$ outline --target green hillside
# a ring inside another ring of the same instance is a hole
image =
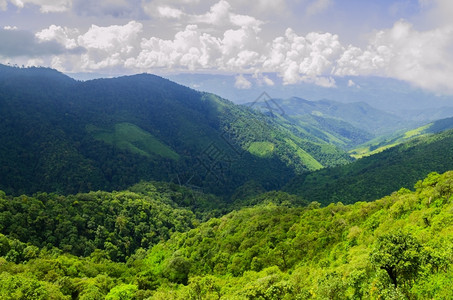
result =
[[[287,99],[269,99],[267,102],[259,101],[247,104],[255,109],[265,112],[271,109],[278,112],[281,111],[285,118],[280,120],[283,124],[287,123],[297,125],[298,129],[297,133],[302,136],[314,137],[321,141],[336,145],[344,149],[350,149],[369,141],[376,137],[409,127],[415,122],[406,121],[394,115],[378,110],[363,102],[347,103],[342,103],[330,100],[309,101],[301,98],[294,97]]]
[[[196,91],[157,76],[147,74],[79,82],[49,68],[14,68],[0,65],[0,299],[74,299],[78,300],[117,299],[195,299],[259,299],[263,300],[318,299],[451,299],[453,279],[453,142],[453,118],[437,121],[420,128],[395,133],[391,138],[382,137],[365,144],[362,154],[376,149],[378,153],[355,161],[344,151],[390,128],[404,127],[398,118],[378,111],[362,103],[341,104],[326,100],[312,102],[301,99],[284,100],[275,108],[265,101],[251,107],[236,105],[215,95]]]
[[[379,198],[401,187],[410,188],[419,180],[431,172],[444,172],[453,168],[453,129],[437,134],[433,134],[420,137],[371,156],[365,157],[347,165],[306,173],[296,177],[283,189],[288,192],[299,195],[312,201],[317,201],[325,205],[335,202],[352,203],[359,201],[371,201]]]
[[[386,135],[378,137],[362,145],[355,149],[349,151],[350,155],[356,158],[360,158],[378,153],[410,140],[416,137],[419,137],[433,133],[438,133],[453,128],[453,118],[448,118],[439,120],[433,122],[416,128],[411,130],[405,131],[401,131],[393,134],[389,136]]]
[[[5,299],[450,299],[453,295],[451,291],[453,255],[453,172],[442,174],[433,173],[416,184],[414,193],[404,188],[379,200],[368,203],[359,202],[352,205],[334,204],[319,209],[319,203],[312,203],[306,207],[297,206],[292,197],[281,193],[271,193],[259,197],[261,204],[235,211],[199,224],[193,214],[172,200],[178,198],[177,190],[157,184],[143,184],[132,191],[108,193],[100,192],[66,197],[43,194],[33,197],[22,196],[14,198],[0,192],[0,229],[0,298]],[[71,247],[71,236],[76,236],[79,230],[88,230],[81,241],[92,246],[91,250],[74,256],[68,253],[78,251]],[[151,242],[152,247],[136,248],[143,232],[149,232],[141,240]],[[142,228],[149,222],[140,220],[156,214],[150,226],[154,229]],[[38,208],[45,206],[54,210],[46,217]],[[102,208],[96,213],[89,210],[95,202]],[[38,235],[48,236],[44,244],[39,240]],[[48,223],[53,232],[41,231]],[[164,207],[174,207],[172,216]],[[9,223],[14,217],[18,222]]]
[[[130,123],[117,123],[112,130],[104,129],[93,126],[87,125],[87,131],[96,140],[104,142],[122,150],[126,150],[130,152],[148,157],[155,156],[177,160],[179,159],[179,155],[167,146],[162,143],[149,133]]]
[[[0,65],[0,154],[0,188],[11,194],[32,194],[36,192],[55,192],[66,194],[96,190],[116,190],[123,189],[142,180],[163,180],[191,186],[220,195],[228,196],[245,183],[253,179],[266,190],[275,189],[283,185],[295,175],[310,170],[347,163],[352,160],[347,153],[325,142],[295,135],[291,126],[283,126],[268,116],[230,102],[211,94],[198,92],[157,76],[145,74],[109,79],[100,79],[83,82],[76,81],[54,70],[42,68],[15,68]]]

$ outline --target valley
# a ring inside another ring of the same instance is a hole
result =
[[[312,101],[297,97],[273,98],[264,93],[254,101],[239,105],[208,92],[197,91],[158,76],[146,74],[80,81],[48,68],[20,68],[0,65],[0,295],[4,299],[385,299],[449,298],[453,259],[452,219],[453,181],[453,123],[451,118],[433,120],[408,118],[375,108],[366,102]]]

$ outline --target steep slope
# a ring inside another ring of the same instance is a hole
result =
[[[374,108],[364,102],[346,103],[342,103],[330,100],[309,101],[301,98],[294,97],[287,99],[272,99],[267,102],[254,102],[246,104],[256,109],[264,111],[272,105],[284,112],[285,121],[295,125],[299,127],[302,134],[308,134],[316,137],[322,141],[334,144],[345,149],[350,149],[366,142],[377,136],[403,128],[409,128],[414,122],[405,121],[401,118],[396,116]]]
[[[401,187],[410,188],[419,180],[431,172],[444,172],[453,168],[453,129],[437,134],[433,134],[418,138],[371,156],[365,157],[347,165],[303,174],[292,180],[283,190],[290,193],[299,195],[310,201],[317,201],[325,205],[333,202],[352,203],[359,201],[371,201],[379,198]]]
[[[453,258],[453,171],[441,175],[432,173],[422,181],[417,182],[414,193],[404,188],[377,201],[347,205],[339,203],[320,208],[316,202],[306,207],[295,207],[280,194],[270,193],[258,197],[266,199],[266,203],[232,212],[220,218],[213,218],[191,229],[193,217],[190,213],[176,207],[172,212],[168,210],[171,200],[168,196],[152,190],[153,185],[149,186],[146,196],[131,192],[110,193],[100,192],[60,198],[66,210],[59,208],[58,196],[42,194],[36,197],[10,197],[0,193],[0,207],[5,209],[1,212],[0,227],[14,230],[7,235],[0,234],[0,298],[5,299],[271,299],[452,299]],[[81,256],[69,255],[71,235],[80,230],[86,230],[84,245],[92,245],[90,251]],[[141,248],[126,257],[117,257],[126,247],[159,239],[164,239],[149,250]],[[41,224],[51,229],[44,246],[35,242],[36,231]],[[46,219],[39,215],[37,208],[43,205],[52,207],[61,215],[51,214]],[[89,208],[97,202],[102,203],[99,215]],[[28,243],[21,242],[14,237],[18,232]],[[17,220],[18,227],[8,223],[8,218]],[[51,247],[62,243],[67,246],[61,249]],[[126,263],[114,262],[127,259]],[[150,222],[141,222],[150,217]],[[57,222],[57,228],[50,225]]]
[[[223,195],[232,194],[236,188],[253,178],[266,189],[274,189],[281,185],[295,174],[349,161],[348,155],[332,146],[301,139],[268,117],[207,93],[201,93],[156,76],[145,74],[125,77],[78,82],[54,70],[39,68],[22,69],[0,66],[0,112],[2,116],[0,123],[0,188],[14,194],[48,191],[66,194],[99,189],[106,190],[122,189],[141,180],[165,180],[193,186]]]
[[[389,136],[387,135],[381,136],[366,143],[362,145],[355,149],[350,150],[349,152],[353,157],[358,158],[375,154],[380,152],[386,149],[393,147],[402,143],[410,140],[416,137],[420,137],[428,134],[437,133],[453,128],[453,118],[447,118],[438,120],[411,130],[397,132]]]
[[[174,235],[169,241],[156,246],[148,254],[144,264],[156,266],[148,275],[148,279],[163,277],[161,282],[182,280],[190,283],[184,290],[174,290],[181,298],[201,290],[207,295],[221,295],[226,299],[232,298],[309,299],[371,299],[388,298],[391,293],[396,299],[450,298],[452,294],[450,287],[444,285],[452,279],[452,238],[453,226],[451,221],[453,172],[442,174],[432,173],[424,180],[417,183],[415,193],[402,189],[382,199],[369,203],[357,203],[353,205],[332,204],[324,208],[317,208],[315,204],[303,209],[271,204],[258,206],[231,213],[219,219],[213,219],[186,233]],[[158,297],[170,292],[171,288],[162,286]],[[177,261],[191,267],[186,270],[178,268]]]

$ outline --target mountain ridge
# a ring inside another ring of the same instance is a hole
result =
[[[379,198],[399,188],[411,188],[419,180],[426,176],[431,172],[441,173],[453,169],[453,129],[435,134],[431,134],[412,139],[406,142],[373,155],[361,158],[349,164],[328,169],[305,173],[297,176],[287,185],[283,189],[283,191],[300,196],[311,201],[317,201],[325,205],[336,202],[353,203],[360,201],[371,201]]]
[[[296,173],[311,169],[348,162],[350,158],[345,152],[325,143],[318,143],[300,138],[267,116],[236,105],[215,95],[196,91],[155,75],[143,74],[107,79],[97,79],[83,82],[74,80],[54,70],[39,68],[15,68],[2,66],[0,80],[0,110],[3,117],[0,123],[0,128],[5,134],[0,137],[1,150],[0,188],[15,194],[30,193],[41,191],[68,193],[101,189],[105,190],[122,189],[141,180],[171,180],[177,175],[185,183],[202,187],[219,194],[233,194],[234,190],[251,179],[256,179],[267,189],[277,188]],[[15,76],[7,76],[9,72]]]

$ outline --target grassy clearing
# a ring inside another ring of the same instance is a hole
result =
[[[404,137],[406,139],[412,138],[423,134],[427,132],[425,131],[434,124],[432,123],[426,125],[409,131],[405,132]]]
[[[166,145],[161,142],[151,134],[135,125],[130,123],[117,123],[112,130],[97,127],[93,125],[88,125],[86,129],[95,139],[113,145],[118,148],[124,150],[140,155],[148,157],[153,157],[157,155],[161,157],[168,158],[175,160],[179,160],[179,155]]]
[[[271,156],[273,152],[275,147],[273,143],[267,142],[254,142],[249,146],[248,150],[250,153],[256,156],[263,157],[269,157]]]
[[[309,170],[317,170],[323,168],[323,165],[320,163],[314,158],[309,154],[301,148],[296,145],[293,141],[289,139],[285,139],[288,145],[295,149],[298,156],[301,160],[303,164],[307,166]]]

